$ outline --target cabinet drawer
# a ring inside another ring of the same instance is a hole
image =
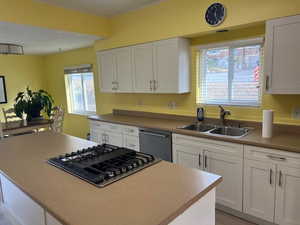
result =
[[[122,133],[122,130],[123,126],[118,124],[104,122],[100,122],[101,128],[103,130],[110,131],[108,132],[113,132]]]
[[[139,129],[137,127],[129,126],[123,126],[123,134],[127,135],[134,136],[138,137],[139,135]]]
[[[91,120],[89,121],[90,125],[90,129],[97,129],[101,127],[101,122],[93,120]]]
[[[124,147],[135,150],[135,151],[139,151],[139,138],[137,137],[132,136],[124,135]]]
[[[4,205],[12,214],[15,218],[20,224],[29,225],[45,225],[44,211],[42,207],[40,206],[25,194],[5,177],[1,175],[0,177],[2,186]]]
[[[208,151],[218,152],[226,154],[229,154],[240,157],[243,157],[243,145],[228,142],[211,140],[212,139],[193,137],[184,135],[174,134],[173,135],[173,144],[192,147],[197,148],[204,150],[210,150]]]
[[[292,167],[295,167],[300,168],[300,153],[296,153],[288,152],[280,150],[265,148],[258,147],[245,145],[244,147],[245,151],[245,158],[248,159],[257,160],[267,162],[275,162],[276,164],[280,164]]]

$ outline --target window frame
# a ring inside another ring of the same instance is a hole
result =
[[[262,86],[263,78],[262,80],[263,74],[263,56],[264,40],[263,36],[258,38],[249,39],[243,40],[238,40],[230,42],[226,42],[204,45],[198,46],[197,48],[200,56],[198,62],[199,63],[198,82],[196,104],[209,105],[222,105],[235,106],[256,107],[260,107],[262,103]],[[260,65],[261,65],[258,88],[258,101],[238,101],[232,100],[231,96],[232,92],[232,82],[234,73],[232,73],[233,67],[233,59],[232,61],[233,53],[233,49],[236,48],[249,46],[253,46],[256,45],[260,45]],[[206,74],[204,71],[206,71],[205,59],[204,54],[207,50],[219,49],[222,48],[226,48],[229,50],[228,73],[228,101],[212,100],[206,100],[205,88]]]
[[[72,88],[72,82],[70,78],[73,75],[80,75],[81,79],[81,83],[83,94],[82,92],[84,104],[84,109],[87,109],[87,105],[85,93],[84,88],[84,75],[85,73],[89,73],[92,74],[93,80],[94,82],[94,72],[92,71],[77,71],[76,72],[75,67],[74,72],[68,72],[64,74],[65,78],[65,85],[67,101],[68,111],[69,114],[83,115],[88,116],[92,115],[96,115],[96,110],[95,108],[95,111],[90,111],[86,110],[82,111],[75,111],[74,109],[73,92],[71,86]],[[94,84],[94,91],[95,103],[95,107],[96,107],[96,103],[95,86]],[[81,68],[79,67],[78,67],[79,69]]]

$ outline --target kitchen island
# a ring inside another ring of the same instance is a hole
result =
[[[70,136],[49,132],[8,138],[0,142],[0,165],[2,189],[4,205],[19,222],[25,225],[55,225],[59,224],[70,225],[165,225],[192,225],[197,224],[214,225],[215,195],[215,188],[221,181],[222,177],[197,170],[189,169],[163,161],[103,188],[98,188],[84,181],[46,163],[47,159],[84,148],[94,146],[95,143]]]

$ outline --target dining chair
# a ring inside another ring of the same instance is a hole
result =
[[[20,118],[16,116],[18,115],[15,114],[15,112],[14,108],[10,108],[8,109],[2,108],[4,118],[5,122],[6,123],[10,121],[13,121],[20,120]]]
[[[62,106],[57,106],[53,108],[52,113],[50,119],[53,121],[50,127],[52,131],[60,133],[62,133],[63,129],[64,115],[64,108],[63,110]]]
[[[21,121],[21,120],[15,113],[15,112],[14,108],[10,108],[8,109],[2,108],[3,113],[4,117],[5,123],[7,123],[15,121]],[[29,130],[31,131],[27,131],[18,133],[11,134],[9,135],[5,135],[5,137],[12,136],[18,136],[22,135],[31,134],[39,131],[37,130]]]

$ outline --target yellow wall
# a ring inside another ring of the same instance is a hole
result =
[[[52,95],[55,101],[55,105],[63,105],[66,110],[67,108],[67,104],[65,88],[64,73],[64,67],[77,65],[84,64],[93,64],[95,69],[96,61],[96,56],[93,48],[86,48],[53,55],[45,56],[45,80],[47,85],[47,89]],[[81,137],[86,137],[88,130],[88,125],[86,116],[77,115],[73,114],[65,114],[64,130],[66,133]],[[97,102],[101,103],[101,100],[97,98]],[[98,90],[97,81],[96,83],[96,90]],[[101,105],[100,103],[96,105]]]
[[[222,25],[217,27],[211,27],[207,25],[204,19],[205,12],[207,8],[215,0],[165,0],[160,3],[142,9],[113,17],[111,21],[112,36],[108,39],[104,41],[98,41],[95,47],[98,50],[128,45],[178,36],[197,36],[200,34],[211,32],[215,30],[234,27],[241,27],[255,23],[261,23],[267,19],[292,15],[300,13],[300,0],[253,0],[249,1],[243,0],[220,0],[219,2],[224,3],[227,9],[227,15],[226,19]]]
[[[27,85],[34,89],[44,88],[44,82],[43,78],[44,74],[44,58],[39,56],[10,56],[0,55],[0,74],[5,76],[7,90],[8,100],[8,104],[0,104],[1,112],[2,112],[2,108],[8,108],[12,107],[14,103],[14,99],[19,91],[23,91]],[[0,112],[0,120],[3,120],[3,116]]]
[[[191,66],[192,70],[191,75],[191,93],[179,95],[175,94],[114,94],[100,93],[96,61],[96,55],[93,48],[87,48],[49,56],[46,57],[46,65],[48,90],[52,93],[57,103],[62,104],[66,107],[66,102],[63,70],[64,66],[69,66],[90,63],[94,65],[97,108],[97,114],[110,113],[112,109],[116,108],[120,109],[156,112],[187,115],[195,115],[196,107],[197,74],[199,70],[197,66],[198,54],[196,48],[197,45],[202,44],[246,38],[256,37],[264,34],[264,26],[260,25],[252,27],[236,30],[226,33],[221,33],[203,36],[191,39]],[[246,120],[261,121],[262,109],[275,109],[275,122],[294,124],[300,124],[300,120],[295,120],[291,118],[292,109],[296,106],[300,106],[299,95],[275,96],[264,94],[261,107],[226,107],[232,111],[232,118]],[[88,131],[88,125],[86,117],[82,116],[67,114],[66,116],[65,131],[74,135],[84,137]],[[206,107],[208,117],[218,117],[218,108],[214,106]],[[167,104],[171,101],[175,101],[177,105],[177,109],[169,109]],[[142,106],[138,104],[142,102]]]
[[[68,66],[90,63],[95,65],[95,82],[97,106],[97,113],[101,114],[110,112],[114,108],[189,115],[194,115],[196,107],[196,81],[198,69],[197,64],[197,52],[194,47],[200,44],[252,37],[264,34],[264,20],[272,18],[286,16],[300,13],[300,0],[254,0],[250,1],[232,0],[221,0],[227,8],[228,15],[225,21],[220,27],[210,28],[203,20],[205,10],[214,0],[201,1],[197,0],[166,0],[158,4],[111,18],[109,22],[112,36],[107,39],[97,42],[93,48],[86,48],[44,57],[45,63],[44,73],[46,88],[54,97],[57,104],[62,104],[66,107],[63,67]],[[135,94],[104,94],[99,92],[98,77],[96,70],[96,61],[95,50],[106,49],[173,37],[180,36],[192,37],[191,57],[192,79],[191,94],[175,95]],[[300,104],[299,95],[291,96],[273,96],[264,94],[263,98],[262,107],[257,108],[241,107],[231,107],[233,118],[239,119],[256,120],[261,120],[261,110],[267,108],[274,109],[276,122],[296,124],[300,124],[300,120],[292,120],[291,115],[292,109]],[[49,27],[64,26],[67,30],[73,28],[79,31],[92,32],[101,32],[102,25],[89,24],[86,20],[76,19],[78,26],[63,18],[62,14],[58,13],[59,17],[54,17],[52,22],[45,19],[44,26]],[[74,135],[84,137],[88,130],[87,117],[66,114],[65,131]],[[21,13],[26,23],[39,23],[33,15],[28,16]],[[207,107],[207,115],[216,117],[218,112],[216,107]],[[215,29],[230,28],[230,33],[213,34]],[[174,101],[178,104],[176,110],[171,110],[167,106],[170,101]],[[6,13],[5,17],[10,21],[16,19],[16,23],[20,20]],[[42,3],[38,8],[45,10],[47,17],[51,12],[51,8],[48,13]],[[11,0],[12,7],[19,0]],[[31,4],[36,4],[29,0],[25,0]],[[37,12],[30,10],[32,15]]]
[[[2,9],[0,15],[0,21],[10,22],[18,24],[30,25],[34,26],[60,30],[72,32],[76,32],[104,37],[108,37],[110,33],[110,28],[108,19],[103,17],[97,16],[92,15],[62,8],[58,7],[34,0],[0,0],[0,4]]]

